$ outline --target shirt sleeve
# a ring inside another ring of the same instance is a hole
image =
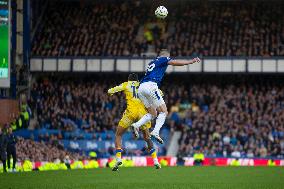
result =
[[[167,66],[169,61],[173,59],[169,57],[160,57],[160,62],[161,66]]]
[[[123,83],[119,85],[109,89],[108,92],[110,94],[112,94],[123,91],[124,89],[125,91],[125,85],[126,87],[125,83]]]

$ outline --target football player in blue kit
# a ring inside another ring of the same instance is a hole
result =
[[[169,65],[178,66],[182,66],[201,62],[200,58],[194,58],[190,60],[175,60],[170,58],[170,54],[166,49],[160,50],[159,56],[151,61],[148,65],[147,70],[145,75],[140,82],[140,85],[138,89],[138,95],[141,100],[146,108],[148,113],[143,116],[140,120],[132,124],[131,126],[133,130],[135,137],[140,137],[138,132],[140,127],[146,123],[156,118],[157,117],[155,126],[152,132],[151,131],[151,136],[155,138],[159,143],[163,144],[163,139],[159,136],[159,132],[165,121],[167,114],[168,114],[166,105],[160,92],[159,87],[168,66]]]

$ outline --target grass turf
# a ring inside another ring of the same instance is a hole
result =
[[[148,189],[155,189],[159,188],[164,189],[234,189],[280,189],[284,188],[284,167],[168,167],[157,170],[147,167],[149,168],[122,168],[117,172],[113,172],[109,169],[104,168],[89,170],[55,171],[40,172],[18,173],[0,174],[0,188],[11,189],[97,189]]]

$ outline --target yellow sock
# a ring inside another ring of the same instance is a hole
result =
[[[158,164],[159,164],[156,151],[155,149],[151,149],[150,152],[150,153],[155,165]]]
[[[121,159],[121,157],[122,149],[118,148],[120,149],[116,149],[116,159]]]
[[[158,157],[157,156],[155,149],[152,153],[150,151],[151,154],[151,156],[153,159]]]

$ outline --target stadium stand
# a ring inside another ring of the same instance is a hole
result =
[[[48,142],[52,143],[55,141],[60,143],[64,148],[74,152],[84,152],[86,155],[90,150],[95,150],[99,157],[109,157],[114,155],[115,150],[113,144],[114,136],[114,132],[125,108],[125,100],[123,95],[118,95],[110,96],[106,95],[107,89],[116,84],[120,80],[116,77],[111,78],[107,81],[104,80],[105,76],[95,76],[90,80],[89,76],[85,77],[80,77],[80,80],[75,80],[74,77],[64,76],[49,76],[47,77],[41,77],[34,84],[31,90],[31,98],[29,102],[30,107],[35,118],[34,130],[20,130],[15,133],[20,136],[27,138],[31,138],[36,141]],[[142,139],[135,140],[130,132],[123,135],[123,143],[125,148],[123,152],[124,155],[136,155],[147,154],[145,147],[145,143]],[[166,144],[157,146],[160,155],[166,155]],[[169,134],[169,130],[164,130],[161,135],[167,137]]]
[[[227,76],[225,81],[221,76],[188,76],[181,75],[168,77],[162,87],[165,95],[165,100],[170,111],[163,135],[168,136],[168,131],[181,130],[183,134],[179,140],[180,146],[179,154],[186,156],[192,155],[196,149],[201,149],[208,156],[214,156],[265,157],[269,156],[276,157],[284,157],[284,133],[282,124],[284,113],[283,79],[273,76],[259,77],[255,76]],[[70,141],[75,140],[81,141],[79,146],[86,146],[89,140],[98,141],[100,148],[99,154],[109,156],[113,154],[113,147],[105,148],[105,142],[113,140],[113,132],[124,109],[123,95],[116,95],[110,98],[104,94],[108,87],[118,84],[121,78],[114,77],[106,81],[102,80],[107,76],[96,76],[91,79],[87,76],[82,77],[78,80],[72,79],[72,76],[42,77],[35,83],[31,93],[32,98],[30,103],[33,111],[38,118],[37,128],[46,129],[43,133],[54,128],[55,133],[48,135],[37,133],[34,139],[49,141],[50,135],[54,135],[61,139],[65,147],[70,148]],[[133,141],[132,135],[128,133],[124,139]],[[143,141],[139,141],[137,145],[143,149]],[[165,146],[161,146],[161,154],[165,154]],[[125,152],[131,154],[143,153],[136,151]],[[82,149],[88,150],[87,146]]]
[[[77,160],[82,159],[85,157],[76,153],[69,152],[63,149],[63,145],[62,147],[58,142],[57,144],[55,139],[50,139],[54,142],[50,143],[42,142],[38,142],[28,139],[18,138],[17,147],[17,157],[18,161],[30,160],[31,161],[35,162],[46,161],[53,162],[58,159],[62,161],[68,156],[73,160]]]
[[[263,58],[284,56],[284,4],[280,1],[259,3],[255,1],[243,2],[196,2],[192,1],[167,5],[170,15],[166,22],[154,18],[154,6],[146,2],[121,0],[110,3],[99,0],[91,1],[32,1],[31,6],[33,10],[31,27],[36,30],[32,41],[31,58],[72,57],[84,60],[89,57],[107,58],[155,56],[160,49],[167,47],[173,57],[199,56],[204,57],[218,56],[218,58],[245,57],[259,57]],[[211,76],[189,76],[172,74],[168,77],[162,87],[169,112],[168,119],[162,132],[162,138],[169,138],[174,131],[182,131],[179,141],[179,156],[192,156],[196,150],[200,150],[208,157],[264,157],[283,158],[284,154],[283,108],[284,94],[282,77],[236,76],[219,77]],[[78,74],[72,77],[69,73],[49,75],[32,73],[29,104],[32,130],[21,129],[15,132],[27,140],[19,139],[19,160],[28,158],[34,161],[53,161],[54,157],[63,157],[67,150],[73,152],[69,156],[76,158],[84,157],[90,151],[96,151],[99,157],[110,157],[114,155],[114,131],[125,108],[125,101],[123,95],[106,96],[107,89],[123,81],[120,72],[111,75],[93,74]],[[144,141],[140,140],[135,141],[130,132],[124,135],[124,155],[146,155]],[[28,77],[28,65],[24,65],[19,71],[18,84],[24,84]],[[166,155],[168,142],[158,146],[159,155]],[[35,150],[50,148],[50,153]],[[34,146],[30,152],[25,146]],[[75,68],[71,59],[70,68]],[[55,64],[58,68],[58,60],[54,60]],[[43,70],[39,65],[39,71]],[[33,153],[39,154],[33,157]],[[40,22],[36,22],[40,17]]]
[[[250,77],[246,78],[236,77],[230,78],[227,76],[225,81],[211,78],[209,83],[206,78],[193,81],[190,88],[186,89],[190,97],[176,103],[174,107],[176,113],[172,114],[173,121],[181,127],[183,134],[180,140],[180,149],[179,153],[183,154],[184,156],[193,155],[195,150],[202,150],[206,156],[220,157],[224,156],[245,157],[274,157],[283,158],[284,152],[284,134],[282,125],[284,113],[283,79],[275,77],[270,78]],[[192,107],[184,112],[183,116],[180,116],[180,110],[184,107]]]
[[[160,49],[166,47],[170,49],[173,56],[258,56],[267,57],[284,55],[284,16],[282,12],[284,5],[280,1],[272,3],[268,2],[232,2],[228,3],[220,2],[184,2],[182,8],[177,4],[170,7],[170,14],[172,15],[167,23],[153,19],[153,8],[146,3],[141,6],[141,1],[117,1],[112,3],[104,2],[96,3],[96,1],[88,2],[73,2],[51,1],[48,6],[48,11],[45,12],[44,17],[33,41],[32,50],[32,56],[135,56],[152,55]]]

